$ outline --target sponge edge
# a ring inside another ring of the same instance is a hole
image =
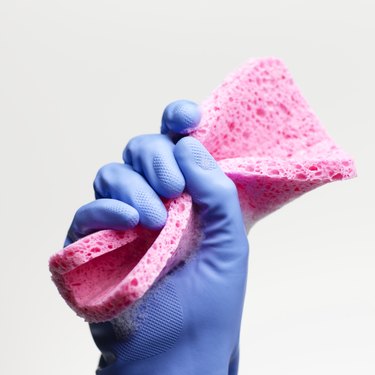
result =
[[[270,213],[305,193],[329,182],[356,177],[355,165],[351,157],[338,147],[325,130],[296,85],[291,75],[281,60],[274,58],[268,59],[252,59],[228,76],[224,81],[201,105],[203,115],[199,127],[192,135],[205,145],[227,175],[236,183],[247,229]]]
[[[277,158],[285,160],[292,159],[340,159],[346,154],[332,140],[322,126],[319,120],[303,97],[286,67],[280,60],[273,59],[252,59],[230,75],[201,105],[203,114],[199,127],[192,135],[203,143],[216,160],[240,157]]]
[[[230,75],[202,104],[202,119],[198,129],[191,134],[203,144],[219,163],[224,172],[234,181],[237,187],[246,226],[250,228],[258,220],[308,191],[329,182],[355,177],[355,167],[352,159],[332,141],[303,97],[286,68],[279,59],[252,59]],[[90,322],[99,322],[109,320],[117,316],[128,306],[143,296],[152,285],[199,246],[200,232],[199,218],[188,195],[184,194],[178,198],[167,202],[168,218],[165,226],[160,232],[150,231],[140,227],[123,232],[108,230],[97,232],[82,239],[61,250],[50,259],[50,270],[54,281],[61,295],[75,312]]]
[[[109,320],[118,315],[123,309],[142,297],[152,284],[181,261],[188,258],[198,245],[199,237],[199,229],[198,218],[192,206],[191,197],[185,193],[180,198],[171,200],[166,203],[166,207],[169,213],[166,224],[161,231],[151,231],[138,227],[131,230],[123,231],[103,230],[85,237],[61,250],[51,257],[49,264],[52,277],[61,295],[75,312],[90,322],[99,322]]]
[[[222,160],[218,163],[222,169],[236,184],[245,224],[248,230],[258,221],[272,212],[309,191],[330,182],[350,178],[355,176],[355,168],[353,160],[347,157],[338,160],[334,159],[316,160],[312,159],[304,160],[281,160],[265,158],[246,158],[226,159]]]

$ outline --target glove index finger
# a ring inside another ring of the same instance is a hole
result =
[[[161,133],[169,135],[172,139],[176,138],[176,135],[187,135],[196,129],[200,122],[201,118],[201,111],[198,105],[194,102],[187,100],[178,100],[169,104],[165,109],[163,113],[161,127]]]

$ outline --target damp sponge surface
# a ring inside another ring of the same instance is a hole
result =
[[[236,184],[246,225],[249,229],[256,221],[306,192],[329,182],[355,177],[355,168],[352,158],[335,144],[301,94],[284,64],[279,59],[253,59],[229,75],[225,80],[202,104],[202,118],[198,129],[191,134],[201,142],[219,163],[220,167]],[[143,296],[152,285],[179,262],[188,256],[199,240],[199,221],[189,196],[184,194],[178,198],[167,202],[168,218],[166,225],[160,232],[150,232],[140,227],[125,232],[103,231],[88,236],[59,251],[49,260],[52,278],[62,296],[76,313],[92,323],[113,319],[125,308]]]

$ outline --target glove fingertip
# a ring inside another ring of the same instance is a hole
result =
[[[167,212],[164,206],[162,205],[159,207],[155,207],[149,206],[147,211],[147,215],[144,215],[140,217],[140,224],[152,230],[159,230],[163,228],[167,220]]]
[[[169,104],[165,109],[162,117],[161,134],[167,134],[170,132],[182,135],[188,134],[196,129],[200,122],[201,118],[201,111],[198,105],[194,102],[186,100],[178,100]]]

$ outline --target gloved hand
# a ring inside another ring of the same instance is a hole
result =
[[[239,336],[246,282],[248,258],[248,244],[235,185],[221,170],[213,158],[196,139],[186,136],[178,140],[179,136],[198,124],[200,118],[199,109],[194,103],[180,100],[169,105],[164,112],[161,135],[147,135],[133,138],[123,153],[125,164],[117,163],[108,164],[100,169],[94,183],[94,187],[97,200],[84,206],[77,211],[68,233],[66,245],[85,235],[101,229],[127,229],[140,224],[152,230],[161,228],[165,222],[167,214],[160,197],[170,198],[179,196],[186,188],[198,210],[202,225],[202,238],[196,251],[189,259],[178,266],[151,288],[143,298],[112,321],[90,325],[93,337],[102,354],[97,375],[218,375],[237,374],[239,355]]]

